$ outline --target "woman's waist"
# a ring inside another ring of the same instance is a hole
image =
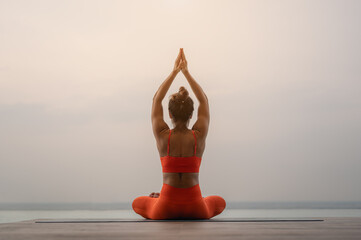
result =
[[[196,184],[190,187],[185,188],[181,188],[170,185],[164,182],[160,193],[160,198],[164,199],[169,200],[175,203],[186,203],[191,202],[198,201],[203,199],[200,188],[199,184]]]
[[[163,173],[163,183],[179,188],[188,188],[193,186],[197,184],[199,184],[199,173]]]

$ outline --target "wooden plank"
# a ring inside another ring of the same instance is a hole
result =
[[[189,221],[175,222],[149,222],[145,223],[133,222],[110,222],[94,223],[90,224],[86,223],[54,223],[50,224],[40,223],[34,223],[45,219],[40,219],[11,223],[6,223],[0,224],[0,240],[10,239],[15,240],[26,239],[30,240],[67,239],[85,239],[89,240],[98,239],[157,239],[161,240],[184,239],[211,239],[215,239],[219,240],[228,239],[240,239],[244,240],[267,239],[271,240],[286,239],[345,239],[360,240],[361,232],[361,218],[324,218],[324,221],[301,222],[198,222]]]

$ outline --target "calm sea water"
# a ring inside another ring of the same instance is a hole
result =
[[[0,204],[0,223],[6,223],[13,222],[36,219],[96,219],[100,218],[107,219],[123,218],[130,219],[143,219],[129,208],[129,204],[91,204],[91,209],[88,204],[48,204],[44,203],[42,204]],[[361,217],[361,203],[347,203],[343,202],[333,203],[309,203],[235,203],[229,204],[223,213],[214,218],[285,218],[338,217]],[[81,208],[90,208],[89,210]]]

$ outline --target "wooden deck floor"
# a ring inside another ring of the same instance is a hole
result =
[[[34,223],[45,219],[37,219],[12,223],[6,223],[0,224],[0,240],[21,240],[25,239],[30,240],[69,239],[95,239],[99,240],[104,239],[165,239],[169,240],[178,239],[195,239],[199,240],[206,239],[215,239],[219,240],[226,239],[240,239],[244,240],[269,239],[275,240],[284,239],[340,239],[344,240],[349,239],[361,240],[361,218],[323,218],[325,221],[313,222],[186,222],[107,222],[101,223],[97,222],[89,223]]]

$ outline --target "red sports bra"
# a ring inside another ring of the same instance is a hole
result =
[[[167,156],[160,157],[162,166],[163,172],[171,172],[175,173],[182,172],[199,172],[199,168],[201,163],[201,157],[196,157],[196,151],[197,143],[195,134],[193,129],[192,131],[195,141],[195,143],[194,156],[188,157],[179,157],[169,156],[169,146],[170,140],[171,130],[170,128],[169,133],[167,149]]]

